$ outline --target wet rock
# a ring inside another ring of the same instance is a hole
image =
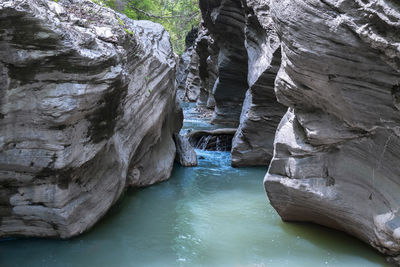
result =
[[[197,157],[196,153],[194,149],[190,143],[187,137],[179,134],[174,134],[174,140],[176,144],[177,151],[176,152],[176,156],[175,160],[180,164],[183,166],[188,167],[197,166]]]
[[[400,114],[396,104],[396,89],[400,81],[400,38],[398,34],[400,27],[400,5],[394,1],[332,1],[271,0],[271,12],[282,43],[282,64],[278,74],[275,90],[279,101],[291,108],[280,123],[274,143],[274,156],[265,179],[265,187],[271,203],[285,221],[305,221],[317,223],[347,232],[366,242],[381,252],[398,259],[400,252],[400,213],[400,167],[398,163],[400,156]]]
[[[175,144],[172,137],[181,127],[182,112],[176,107],[174,86],[175,60],[168,34],[161,25],[146,21],[133,21],[108,9],[86,0],[61,0],[57,2],[40,0],[16,0],[0,2],[0,222],[0,236],[16,235],[65,238],[77,235],[92,227],[120,197],[126,186],[146,186],[166,179],[170,176],[175,156]]]
[[[240,1],[228,0],[224,1],[220,0],[213,1],[205,0],[200,0],[200,6],[204,20],[204,24],[219,47],[218,66],[219,77],[216,81],[213,89],[213,93],[215,100],[215,111],[213,121],[214,123],[229,124],[236,127],[239,123],[242,105],[248,87],[247,80],[247,75],[248,69],[247,64],[248,60],[247,53],[245,46],[245,13]]]
[[[273,142],[277,126],[288,108],[277,102],[274,90],[274,84],[281,62],[280,42],[277,34],[274,28],[272,18],[270,14],[269,1],[260,1],[248,0],[243,2],[246,13],[246,47],[249,60],[248,83],[250,87],[246,94],[240,119],[240,124],[233,141],[232,154],[232,166],[250,166],[258,165],[265,166],[269,164],[273,154]]]
[[[207,131],[202,130],[200,131],[193,131],[188,134],[189,141],[192,146],[196,148],[204,150],[219,151],[230,151],[232,146],[232,140],[235,133],[237,129],[235,128],[222,128],[224,129],[219,129]]]

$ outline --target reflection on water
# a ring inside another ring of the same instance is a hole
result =
[[[312,225],[282,223],[279,217],[267,201],[262,184],[265,168],[251,168],[235,169],[230,167],[230,154],[226,152],[197,151],[200,157],[199,166],[194,168],[184,168],[176,166],[172,177],[169,181],[148,188],[128,192],[123,200],[92,231],[75,239],[66,241],[31,239],[0,241],[0,267],[15,266],[97,266],[102,267],[121,266],[381,266],[385,264],[383,258],[367,246],[360,242],[341,233]]]
[[[314,225],[283,223],[272,207],[268,204],[262,183],[266,168],[247,168],[235,169],[230,167],[230,154],[226,152],[197,151],[199,158],[199,167],[184,168],[177,165],[170,180],[148,188],[128,192],[123,200],[116,205],[101,222],[88,233],[68,241],[41,239],[15,239],[0,241],[0,266],[42,267],[89,266],[104,267],[157,266],[320,266],[384,266],[384,258],[361,242],[344,234]]]

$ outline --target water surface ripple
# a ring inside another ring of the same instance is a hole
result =
[[[110,211],[106,217],[89,232],[71,240],[27,239],[11,239],[0,241],[0,267],[18,266],[25,267],[64,267],[94,266],[98,267],[163,266],[325,266],[385,266],[383,257],[363,243],[342,233],[317,226],[305,224],[283,223],[275,211],[268,203],[262,183],[266,168],[247,168],[235,169],[230,166],[230,153],[226,152],[197,151],[199,158],[199,166],[192,168],[184,168],[176,165],[171,179],[163,183],[147,188],[129,191],[122,200]],[[186,123],[186,129],[193,126]],[[193,119],[190,123],[197,122]]]

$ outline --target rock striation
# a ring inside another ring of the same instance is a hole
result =
[[[400,109],[399,105],[400,85],[400,5],[397,1],[381,0],[344,0],[340,1],[328,0],[321,1],[303,0],[272,0],[270,5],[272,17],[282,45],[282,63],[277,77],[275,90],[279,101],[290,108],[280,123],[274,143],[274,156],[264,182],[271,203],[285,221],[304,221],[317,223],[344,231],[361,239],[399,263],[400,247],[400,164]]]
[[[217,67],[219,47],[210,35],[205,27],[200,23],[200,30],[196,32],[196,39],[189,43],[190,45],[180,57],[177,74],[178,98],[180,101],[193,102],[197,102],[197,106],[203,106],[213,110],[215,103],[213,92],[214,85],[218,75],[218,67]],[[194,38],[191,31],[186,38],[189,39],[189,37]]]
[[[201,84],[199,96],[197,100],[197,106],[204,106],[212,110],[215,106],[215,101],[213,92],[214,86],[218,76],[218,57],[219,49],[218,45],[210,35],[207,29],[203,26],[203,22],[200,26],[199,34],[196,40],[196,52],[199,57],[199,62],[198,67]]]
[[[200,6],[205,26],[219,47],[218,62],[218,69],[219,75],[216,81],[213,89],[213,93],[215,100],[215,111],[213,119],[214,123],[238,126],[243,102],[248,87],[247,80],[247,74],[248,70],[247,66],[248,58],[246,49],[244,44],[245,40],[245,13],[240,0],[216,0],[212,1],[206,0],[200,0]]]
[[[0,3],[0,237],[15,235],[68,238],[84,232],[96,223],[119,198],[127,186],[146,186],[167,179],[171,172],[175,156],[175,145],[172,137],[181,127],[182,115],[175,102],[175,59],[167,33],[161,25],[146,21],[133,21],[108,9],[86,0],[61,0],[57,2],[42,0],[7,0]]]
[[[197,156],[197,155],[194,149],[190,143],[187,136],[178,134],[174,134],[174,140],[176,144],[176,156],[175,160],[181,165],[185,167],[191,167],[196,166],[198,165]]]
[[[191,60],[191,56],[193,52],[193,47],[191,47],[185,51],[179,58],[176,74],[177,99],[181,102],[184,101],[190,101],[187,99],[186,92],[186,83],[189,72],[189,67]]]
[[[248,83],[250,87],[246,94],[240,119],[240,124],[233,140],[232,149],[232,166],[251,166],[257,165],[264,166],[269,164],[273,154],[273,142],[277,126],[288,108],[277,102],[274,90],[274,85],[275,79],[281,64],[281,50],[279,38],[274,28],[274,24],[270,14],[269,1],[248,0],[242,1],[246,14],[245,41],[248,57]]]

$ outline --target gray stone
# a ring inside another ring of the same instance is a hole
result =
[[[198,34],[192,46],[185,51],[180,58],[177,74],[178,98],[181,101],[192,102],[196,102],[198,106],[205,106],[208,108],[213,109],[215,105],[215,102],[213,94],[213,87],[218,75],[218,69],[217,65],[219,48],[218,46],[211,37],[206,28],[200,22]]]
[[[181,111],[175,105],[175,60],[168,34],[161,25],[146,21],[133,21],[110,10],[86,0],[63,0],[58,2],[41,0],[15,0],[0,2],[0,237],[14,235],[66,238],[80,234],[94,225],[120,197],[126,186],[145,186],[167,179],[171,172],[175,155],[175,146],[172,135],[178,132],[181,126]]]
[[[183,166],[188,167],[197,166],[198,162],[197,161],[197,157],[196,153],[194,149],[190,143],[187,136],[185,136],[178,134],[174,134],[174,140],[176,144],[176,156],[175,160],[180,164]]]
[[[265,166],[269,164],[273,154],[273,142],[276,129],[287,108],[277,102],[274,90],[274,84],[281,62],[280,42],[277,34],[274,28],[272,18],[270,14],[269,1],[262,1],[248,0],[243,2],[246,13],[246,47],[249,61],[248,82],[250,88],[247,92],[242,111],[240,120],[240,124],[234,138],[232,146],[232,166],[252,166],[256,165]]]
[[[247,80],[247,75],[248,69],[247,64],[248,60],[247,56],[247,52],[244,44],[245,40],[245,13],[240,0],[217,0],[213,1],[205,0],[200,0],[200,6],[202,13],[204,24],[219,47],[218,64],[218,68],[219,76],[214,85],[213,94],[215,101],[215,111],[213,119],[213,123],[231,125],[235,127],[239,125],[240,116],[242,108],[242,104],[248,87]]]
[[[179,57],[179,61],[176,74],[177,97],[178,101],[185,101],[186,93],[186,82],[188,75],[189,71],[189,67],[191,59],[191,55],[194,51],[192,47],[188,49]]]
[[[271,0],[271,12],[282,43],[282,62],[275,89],[279,101],[291,108],[279,124],[274,144],[274,156],[264,183],[271,203],[285,221],[304,221],[317,223],[347,232],[366,242],[381,252],[398,260],[400,253],[400,164],[400,114],[398,108],[398,91],[400,79],[400,5],[394,1],[328,0],[324,1],[301,0]]]
[[[215,100],[213,94],[213,90],[215,82],[218,76],[218,58],[219,48],[217,44],[210,35],[207,29],[201,23],[198,37],[196,40],[196,44],[195,48],[197,53],[199,57],[199,63],[198,65],[199,75],[201,82],[200,92],[197,101],[197,106],[204,106],[211,109],[215,108]]]

